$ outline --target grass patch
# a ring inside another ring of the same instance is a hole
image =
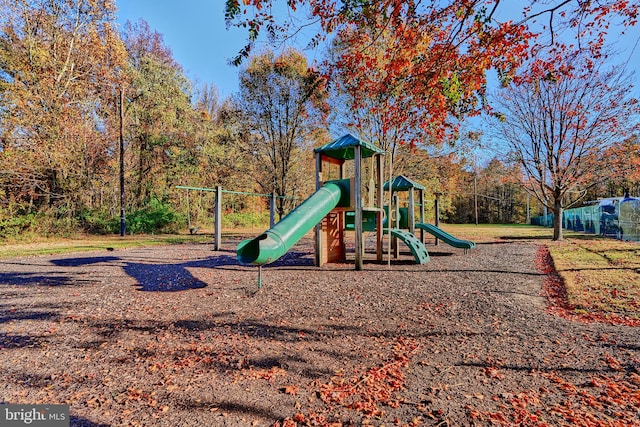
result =
[[[440,228],[457,237],[473,241],[476,243],[488,243],[512,240],[531,240],[550,241],[554,231],[550,228],[528,225],[506,224],[482,224],[478,225],[472,224],[440,224]],[[565,236],[573,237],[578,235],[578,233],[565,231]]]
[[[443,224],[441,227],[453,235],[479,243],[485,243],[514,240],[533,240],[548,247],[555,269],[562,279],[566,291],[568,303],[576,315],[596,315],[590,317],[604,319],[618,317],[640,320],[640,244],[564,230],[565,242],[551,242],[552,228],[523,225],[457,225]]]
[[[625,242],[602,238],[595,239],[568,239],[564,242],[549,242],[548,247],[558,274],[562,277],[567,293],[568,303],[579,313],[601,312],[606,316],[611,314],[640,319],[640,247],[637,243]]]
[[[180,244],[190,242],[204,242],[211,239],[205,236],[177,235],[136,235],[123,237],[117,236],[80,236],[72,238],[55,238],[39,239],[35,241],[25,242],[5,243],[0,248],[0,258],[4,258],[22,256],[30,256],[60,254],[86,251],[109,250],[148,246],[172,244]]]

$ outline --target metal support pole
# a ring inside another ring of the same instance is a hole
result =
[[[381,153],[376,155],[377,183],[377,203],[376,208],[379,209],[376,218],[376,253],[378,262],[383,262],[383,240],[384,236],[383,229],[383,217],[382,219],[384,202],[383,185],[383,161]]]
[[[316,266],[320,267],[323,263],[323,247],[322,224],[321,220],[315,227],[315,248],[314,261]],[[322,175],[322,153],[315,153],[316,167],[316,192],[320,189],[323,176]]]
[[[216,193],[215,202],[215,212],[214,227],[215,229],[214,234],[214,250],[218,252],[221,248],[221,244],[222,210],[222,187],[217,185],[215,195]]]
[[[393,196],[392,197],[393,202],[389,209],[390,212],[394,211],[393,212],[392,218],[394,218],[394,228],[399,229],[400,227],[400,218],[399,201],[399,197],[396,192],[392,192]],[[398,238],[394,236],[392,239],[392,246],[394,258],[398,259],[399,255],[399,249]]]
[[[387,263],[390,267],[391,263],[393,240],[391,236],[392,220],[393,198],[393,163],[394,151],[392,147],[390,147],[389,158],[389,203],[388,207],[389,217],[387,220],[388,228],[389,228],[388,233],[388,258]]]
[[[272,193],[270,197],[270,228],[273,228],[275,224],[276,202],[276,197],[275,193]]]
[[[190,192],[191,191],[187,190],[187,216],[188,226],[189,232],[191,229],[191,224],[190,205]]]
[[[475,225],[479,225],[478,214],[478,204],[477,183],[477,173],[474,172],[474,203],[475,221]]]

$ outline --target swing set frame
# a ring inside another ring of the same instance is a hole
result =
[[[240,195],[258,197],[265,197],[269,199],[270,213],[270,227],[275,226],[276,204],[276,200],[279,198],[289,198],[285,196],[278,196],[274,194],[268,194],[249,192],[230,190],[223,189],[221,185],[214,188],[183,186],[177,186],[174,188],[188,191],[187,192],[187,198],[190,191],[209,192],[215,193],[214,198],[215,211],[214,218],[214,250],[219,251],[221,247],[222,225],[222,206],[223,194]],[[188,224],[190,231],[193,235],[191,224]]]

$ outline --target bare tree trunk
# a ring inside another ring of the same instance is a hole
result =
[[[561,200],[557,199],[554,202],[554,206],[553,211],[554,215],[553,232],[553,241],[564,240],[563,233],[563,226],[562,228],[563,223],[562,219],[563,211]]]

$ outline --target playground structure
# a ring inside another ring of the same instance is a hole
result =
[[[315,227],[315,265],[320,266],[330,262],[342,262],[346,260],[345,240],[346,222],[345,218],[347,213],[351,213],[354,218],[355,269],[361,271],[363,263],[364,244],[363,231],[372,231],[376,232],[376,259],[382,261],[382,227],[383,211],[381,207],[382,201],[382,159],[383,151],[348,134],[313,151],[316,157],[316,192],[277,224],[258,237],[241,242],[237,250],[238,259],[243,263],[261,265],[273,262],[285,253],[308,232]],[[367,206],[363,206],[362,163],[365,158],[373,158],[367,201]],[[354,162],[354,177],[346,178],[346,163],[349,159]],[[332,166],[338,168],[337,179],[324,181],[324,176],[328,175]],[[373,188],[377,189],[377,195],[372,192]]]
[[[384,191],[392,191],[392,205],[395,209],[394,214],[390,215],[395,229],[407,229],[409,233],[415,234],[416,228],[420,230],[420,241],[424,243],[424,231],[435,237],[435,245],[440,240],[453,247],[464,249],[465,254],[470,249],[475,248],[475,243],[470,241],[457,238],[438,227],[439,218],[438,205],[438,197],[436,194],[436,212],[435,219],[436,225],[425,223],[424,218],[424,193],[425,187],[405,176],[399,175],[390,182],[384,183]],[[404,192],[408,192],[408,201],[405,207],[400,207],[398,199],[398,192]],[[415,221],[415,192],[418,193],[419,201],[418,205],[419,209],[419,222]],[[394,256],[398,257],[398,247],[395,242],[392,246],[394,252]]]
[[[347,261],[345,238],[347,232],[354,231],[354,242],[355,270],[361,270],[363,266],[364,244],[364,232],[375,232],[376,261],[383,261],[383,236],[388,232],[395,240],[402,240],[409,248],[417,263],[424,264],[430,260],[422,239],[413,234],[416,226],[455,246],[464,242],[470,247],[474,246],[472,242],[461,241],[437,228],[429,227],[422,223],[416,224],[413,215],[415,208],[413,189],[420,189],[421,210],[424,205],[423,187],[403,177],[398,182],[410,182],[410,206],[404,210],[410,218],[407,223],[408,232],[400,228],[399,214],[395,215],[396,228],[388,221],[384,222],[385,214],[383,198],[382,161],[383,151],[348,134],[313,151],[316,157],[316,192],[279,222],[257,237],[243,241],[237,247],[237,257],[241,263],[261,266],[275,261],[283,255],[308,232],[315,227],[315,265],[321,266],[327,263]],[[367,187],[363,186],[363,159],[372,158]],[[347,161],[354,161],[353,177],[346,178]],[[329,175],[331,168],[337,168],[337,180],[324,180],[325,175]],[[368,190],[365,198],[364,187]],[[419,218],[423,221],[423,212]]]

